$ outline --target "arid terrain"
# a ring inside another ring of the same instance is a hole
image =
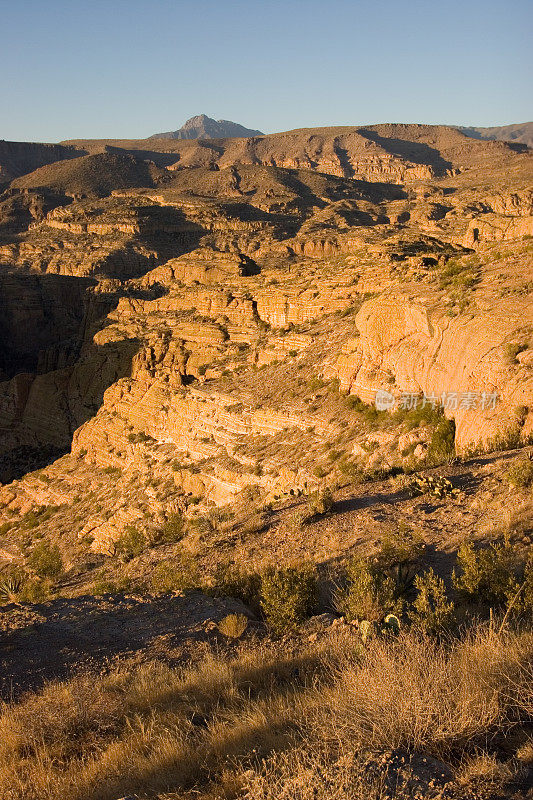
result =
[[[72,140],[57,145],[0,141],[0,604],[0,800],[117,800],[121,798],[291,800],[375,799],[524,800],[533,795],[533,151],[520,141],[495,141],[450,127],[394,124],[306,129],[242,138],[207,138],[219,123],[201,115],[171,134],[140,140]]]

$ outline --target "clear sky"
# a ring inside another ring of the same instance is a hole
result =
[[[0,0],[0,139],[31,141],[57,141],[69,138],[139,138],[180,127],[186,119],[200,112],[270,132],[300,127],[387,122],[418,122],[488,126],[533,120],[533,0],[301,0],[37,0]]]

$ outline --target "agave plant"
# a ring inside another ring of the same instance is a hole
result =
[[[19,571],[12,571],[1,576],[0,577],[0,600],[6,603],[11,603],[16,602],[22,590],[24,582],[24,577]]]

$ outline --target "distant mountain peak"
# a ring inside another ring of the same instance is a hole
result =
[[[468,137],[483,140],[497,140],[526,145],[533,149],[533,122],[526,122],[503,126],[485,127],[458,127],[458,129]]]
[[[160,139],[164,138],[175,139],[206,139],[247,137],[263,135],[261,131],[253,129],[249,129],[237,123],[227,120],[215,120],[203,114],[192,117],[184,123],[182,127],[175,131],[154,134],[150,139]]]

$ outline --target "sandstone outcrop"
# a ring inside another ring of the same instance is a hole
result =
[[[526,356],[520,366],[506,363],[505,346],[520,330],[533,331],[533,307],[530,301],[498,301],[498,311],[489,306],[469,318],[449,317],[443,309],[432,305],[430,298],[419,297],[414,300],[407,295],[391,294],[364,303],[355,320],[361,337],[348,342],[337,363],[337,372],[343,389],[357,394],[370,402],[378,389],[397,394],[403,393],[432,396],[438,403],[443,395],[454,395],[446,412],[456,420],[456,440],[459,448],[496,438],[498,434],[517,427],[517,407],[526,407],[526,412],[519,422],[529,432],[533,423],[533,410],[529,411],[533,390],[533,372],[527,365]],[[484,409],[482,398],[495,394],[497,398],[494,408],[487,398]],[[390,376],[395,382],[391,387]]]
[[[24,514],[33,504],[67,506],[86,484],[98,486],[101,510],[73,526],[94,551],[109,552],[125,527],[141,524],[154,527],[176,510],[190,518],[256,493],[266,502],[283,495],[308,493],[356,472],[417,467],[426,460],[432,432],[430,423],[417,422],[414,430],[388,416],[375,418],[356,398],[372,406],[378,390],[399,397],[458,393],[457,405],[444,408],[455,419],[458,450],[506,439],[524,442],[533,430],[533,331],[531,245],[531,156],[497,142],[476,141],[446,127],[385,125],[303,131],[233,140],[79,143],[74,158],[45,166],[12,182],[0,199],[0,479],[21,478],[0,492],[8,514]],[[24,473],[51,460],[48,454],[70,453],[45,469],[43,481]],[[485,407],[462,401],[463,396],[498,397]]]

